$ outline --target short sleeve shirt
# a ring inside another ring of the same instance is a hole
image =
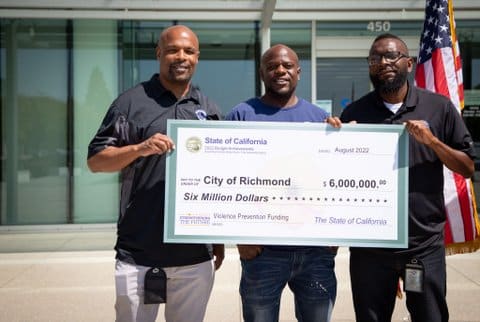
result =
[[[152,155],[139,158],[121,171],[122,186],[120,212],[118,222],[118,236],[115,248],[119,259],[141,265],[162,267],[190,265],[210,259],[207,245],[167,244],[163,243],[163,235],[166,155]],[[156,73],[152,78],[121,94],[111,105],[97,133],[89,145],[88,156],[90,157],[109,146],[118,147],[140,143],[156,133],[166,134],[168,119],[221,119],[221,114],[216,104],[200,93],[198,89],[191,87],[187,95],[179,100],[169,91],[163,88]]]
[[[435,136],[450,147],[463,152],[473,159],[475,155],[472,138],[461,117],[450,100],[443,96],[409,85],[408,92],[404,103],[395,114],[385,107],[381,98],[375,91],[371,92],[348,106],[342,113],[340,118],[342,122],[356,121],[360,123],[372,123],[401,124],[408,120],[424,120],[428,122],[430,129]],[[443,163],[429,147],[410,138],[409,143],[409,249],[422,249],[432,245],[443,245],[443,230],[446,219],[443,191],[444,186]]]

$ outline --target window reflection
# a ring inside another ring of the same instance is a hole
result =
[[[1,224],[12,224],[65,223],[67,210],[67,188],[68,180],[67,161],[67,71],[68,59],[66,29],[66,20],[3,20],[1,41],[2,53],[2,87],[2,209]]]
[[[0,72],[1,106],[0,110],[1,164],[0,225],[83,223],[114,222],[118,215],[118,176],[114,174],[90,174],[85,163],[87,146],[112,100],[121,92],[148,78],[159,69],[154,50],[159,32],[174,21],[145,21],[34,19],[0,19]],[[177,21],[190,27],[198,34],[200,42],[200,60],[193,82],[218,103],[225,114],[236,104],[259,93],[259,84],[256,68],[259,56],[259,22],[251,21],[208,22],[204,21]],[[316,96],[319,101],[331,103],[333,115],[338,115],[345,104],[369,91],[368,69],[363,53],[356,56],[326,57],[316,58],[317,88]],[[463,76],[465,92],[464,118],[480,153],[480,26],[479,21],[457,21],[457,32],[463,64]],[[271,44],[283,43],[291,47],[298,53],[302,70],[302,79],[297,90],[298,95],[308,100],[312,99],[311,86],[311,22],[280,22],[272,23]],[[359,36],[369,42],[372,38],[364,22],[340,22],[317,22],[317,36],[331,36],[336,39],[331,48],[345,47],[344,36]],[[421,21],[391,22],[391,32],[401,35],[416,36],[421,28]],[[480,192],[480,162],[476,161],[475,186],[477,197]]]

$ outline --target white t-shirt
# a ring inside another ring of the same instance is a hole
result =
[[[383,102],[385,106],[395,114],[399,109],[402,106],[403,102],[392,104],[393,103],[388,103],[384,101],[385,102]]]

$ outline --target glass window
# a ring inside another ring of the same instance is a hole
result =
[[[364,57],[359,58],[317,58],[317,99],[326,109],[331,108],[331,114],[336,116],[340,115],[342,111],[351,101],[359,98],[370,91],[370,87],[368,70],[368,66]]]
[[[2,163],[2,205],[1,224],[6,225],[47,223],[51,224],[66,223],[68,210],[68,188],[69,178],[67,168],[67,97],[68,71],[67,20],[6,19],[1,21],[2,75],[1,87],[2,97],[1,117]]]
[[[199,39],[200,45],[200,58],[193,81],[205,94],[215,100],[221,109],[223,114],[227,114],[235,105],[254,96],[256,87],[255,83],[256,77],[255,64],[256,48],[259,48],[254,22],[185,22],[179,22],[186,25],[195,31]]]
[[[0,153],[0,225],[83,223],[114,222],[118,216],[119,192],[118,174],[91,174],[86,165],[87,147],[109,106],[119,93],[149,78],[159,70],[155,49],[159,33],[174,21],[127,21],[88,19],[69,20],[55,19],[0,19],[0,88],[1,92],[0,121],[1,148]],[[260,85],[256,68],[260,58],[259,21],[232,22],[182,21],[197,33],[200,43],[200,60],[193,81],[206,94],[218,103],[225,115],[233,106],[259,93]],[[365,60],[365,48],[345,41],[346,37],[369,41],[379,33],[390,32],[408,38],[410,46],[417,44],[416,38],[422,28],[423,21],[332,21],[317,22],[316,39],[335,40],[328,48],[332,52],[351,46],[352,51],[343,51],[344,55],[325,54],[316,58],[317,88],[317,103],[325,107],[330,106],[332,114],[339,115],[345,105],[369,91],[368,67]],[[471,20],[461,21],[457,19],[457,32],[463,64],[463,76],[465,92],[465,120],[480,151],[480,22]],[[296,94],[311,101],[311,22],[273,22],[271,30],[271,44],[283,43],[294,49],[299,57],[303,73]],[[474,182],[479,194],[480,163],[477,162]]]
[[[311,77],[312,73],[311,68],[312,64],[311,59],[311,22],[273,22],[271,29],[271,45],[280,44],[284,44],[292,48],[298,54],[301,70],[301,78],[297,86],[296,95],[309,101],[312,101],[311,86],[312,88]]]
[[[122,67],[121,71],[122,75],[122,84],[121,91],[127,90],[141,82],[149,79],[155,73],[159,73],[159,65],[156,59],[155,49],[159,35],[164,28],[172,25],[172,21],[160,21],[156,22],[144,21],[119,21],[120,31],[119,37],[121,42],[118,47],[121,48],[119,59]]]
[[[173,22],[97,20],[3,20],[1,28],[1,132],[2,143],[1,158],[1,225],[114,222],[118,216],[119,186],[118,174],[91,174],[86,165],[87,147],[111,103],[119,93],[151,77],[159,68],[155,55],[155,48],[159,33]],[[196,32],[200,41],[201,58],[193,81],[227,113],[235,105],[255,95],[255,59],[258,42],[255,22],[212,23],[200,22],[183,22]]]
[[[218,104],[224,114],[228,113],[233,106],[255,95],[255,24],[251,22],[233,22],[229,23],[217,22],[196,22],[182,21],[177,23],[189,26],[199,36],[200,58],[193,79],[193,84],[197,86],[208,96]],[[155,48],[159,35],[164,28],[170,26],[173,22],[150,22],[142,21],[130,22],[122,22],[122,42],[123,89],[127,89],[142,81],[149,79],[151,75],[159,72],[159,66],[155,56]]]
[[[118,66],[117,21],[87,20],[82,20],[73,21],[73,68],[74,136],[73,153],[74,157],[73,168],[74,179],[73,196],[73,223],[91,223],[114,222],[118,216],[119,196],[119,184],[118,173],[91,173],[87,167],[87,148],[90,141],[95,134],[105,114],[111,103],[117,96],[119,87]]]
[[[463,112],[464,119],[474,140],[477,156],[480,155],[480,65],[480,21],[457,21],[457,28],[456,29],[460,47],[460,51],[463,66],[462,68],[463,74],[464,90],[465,94],[464,101],[465,106]],[[480,192],[480,158],[475,159],[475,173],[473,179],[474,188],[477,198],[477,204],[480,208],[479,198]]]
[[[362,21],[342,22],[317,22],[317,38],[330,40],[329,52],[334,53],[330,55],[323,55],[317,58],[317,100],[324,106],[332,106],[334,115],[339,115],[344,107],[353,99],[357,99],[371,90],[367,64],[365,60],[366,53],[374,37],[383,32],[388,32],[398,35],[408,42],[410,50],[420,41],[420,34],[423,27],[423,21],[382,21],[371,23],[371,21]],[[463,79],[465,94],[465,107],[463,114],[466,124],[474,139],[478,154],[480,150],[480,73],[480,21],[462,20],[457,20],[457,26],[456,30],[459,43],[463,66]],[[473,179],[476,195],[480,195],[480,162],[476,159],[475,164],[476,173]],[[347,57],[335,57],[335,49],[340,53]],[[409,80],[413,82],[415,71],[409,74]],[[350,37],[349,42],[345,42],[345,37]],[[366,42],[368,47],[360,44]]]

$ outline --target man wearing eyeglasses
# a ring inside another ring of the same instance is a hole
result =
[[[350,248],[350,270],[352,293],[357,322],[391,321],[399,278],[403,279],[407,298],[406,303],[412,321],[433,322],[448,321],[449,314],[446,299],[446,268],[444,244],[444,227],[446,220],[443,192],[444,179],[443,174],[443,166],[465,177],[472,177],[474,170],[474,159],[473,141],[462,119],[450,100],[445,97],[416,87],[407,80],[408,74],[412,71],[414,63],[413,58],[409,57],[407,45],[397,36],[390,34],[382,34],[375,39],[371,47],[368,58],[370,79],[375,89],[351,104],[341,113],[341,122],[405,124],[407,130],[410,135],[409,148],[409,247],[404,249],[366,248]]]

